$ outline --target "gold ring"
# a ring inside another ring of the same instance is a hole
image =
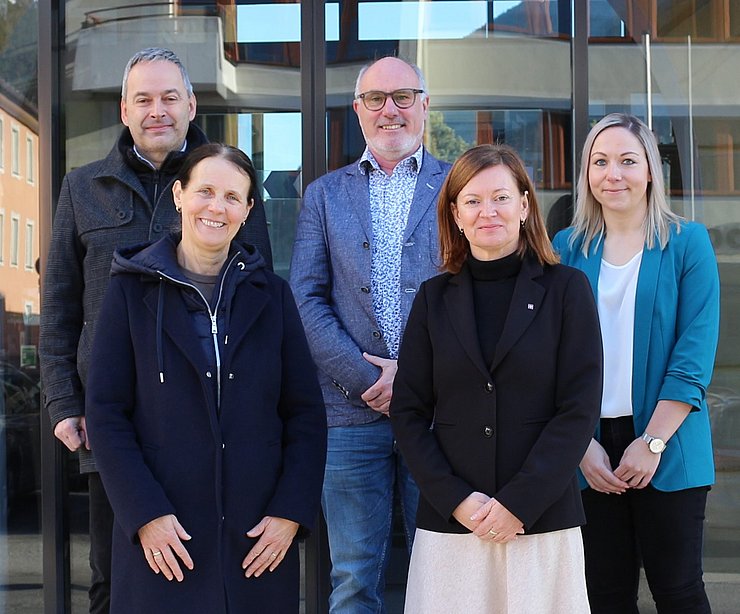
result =
[[[499,534],[497,532],[493,530],[489,530],[489,534],[494,537]]]
[[[154,557],[161,556],[163,556],[162,555],[161,551],[157,550],[158,551],[152,551],[152,553]]]
[[[278,556],[276,552],[275,554],[274,552],[270,555],[272,559],[273,558],[276,558]]]

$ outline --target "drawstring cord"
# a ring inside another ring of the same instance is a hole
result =
[[[163,361],[162,340],[162,320],[164,296],[164,278],[160,277],[157,311],[156,340],[160,383],[164,383]]]

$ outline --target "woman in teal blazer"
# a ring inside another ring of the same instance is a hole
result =
[[[707,231],[702,225],[684,220],[671,211],[665,199],[660,156],[653,134],[638,118],[612,113],[596,124],[589,134],[583,150],[574,225],[555,236],[554,245],[564,263],[585,271],[596,296],[604,345],[605,385],[599,426],[580,465],[587,524],[583,529],[588,590],[592,612],[636,613],[640,562],[642,562],[658,612],[711,612],[702,580],[702,531],[707,492],[715,479],[706,392],[711,379],[719,328],[719,282],[716,261]]]

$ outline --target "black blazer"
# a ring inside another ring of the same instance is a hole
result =
[[[595,430],[600,411],[602,384],[602,347],[596,306],[585,274],[564,265],[542,266],[534,259],[525,259],[517,278],[511,304],[492,365],[484,364],[476,329],[471,276],[466,264],[458,275],[443,274],[424,282],[412,307],[399,356],[390,413],[393,428],[402,453],[421,491],[417,520],[418,528],[447,533],[469,532],[451,516],[455,508],[474,490],[494,497],[523,522],[526,533],[541,533],[582,525],[585,520],[575,471]]]

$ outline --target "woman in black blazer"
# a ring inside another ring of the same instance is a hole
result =
[[[421,492],[407,591],[406,613],[490,612],[505,613],[557,612],[588,612],[579,526],[585,522],[575,471],[597,424],[602,386],[602,351],[596,306],[585,275],[559,263],[549,242],[531,182],[518,155],[506,145],[483,145],[467,151],[452,167],[438,200],[438,218],[444,273],[426,282],[420,289],[408,321],[399,358],[390,415],[397,441]]]

